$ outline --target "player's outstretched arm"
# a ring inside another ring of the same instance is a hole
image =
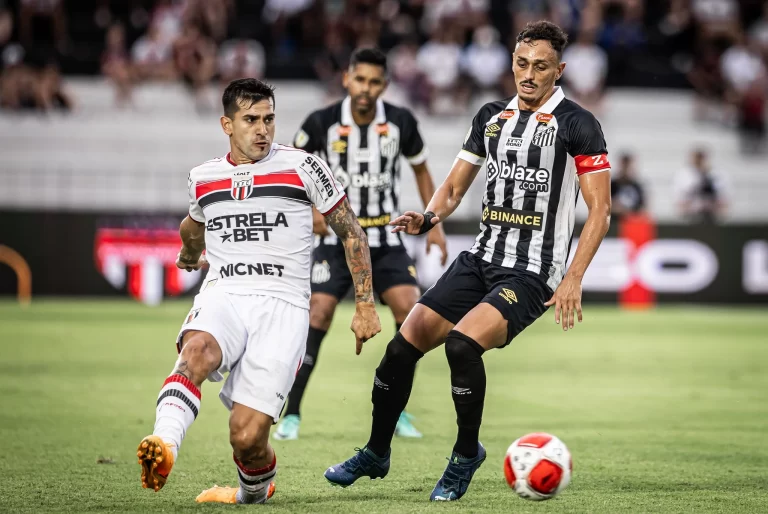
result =
[[[435,192],[435,186],[428,168],[426,162],[418,164],[412,166],[416,179],[417,186],[424,206],[426,209]],[[439,226],[429,232],[426,239],[426,253],[429,254],[432,245],[437,245],[441,252],[441,265],[445,266],[448,256],[445,234],[441,227]]]
[[[381,329],[380,321],[375,309],[372,285],[372,276],[370,252],[367,237],[350,206],[349,201],[345,198],[340,205],[327,215],[326,219],[336,235],[341,239],[345,250],[347,264],[353,279],[356,304],[356,309],[351,328],[356,337],[356,354],[360,353],[364,342],[376,335]]]
[[[181,222],[180,229],[180,234],[182,241],[182,247],[177,257],[176,264],[178,268],[188,271],[198,270],[208,263],[202,253],[205,248],[205,225],[194,220],[189,215]]]
[[[422,234],[438,223],[444,220],[455,211],[478,173],[480,166],[473,164],[457,157],[448,176],[435,193],[427,206],[426,211],[430,216],[431,226],[424,226],[425,215],[414,211],[407,211],[389,224],[394,226],[393,232],[405,232],[412,235]]]
[[[555,304],[555,322],[559,323],[562,316],[562,327],[564,331],[574,327],[574,311],[579,322],[582,321],[581,297],[582,293],[581,283],[584,275],[609,227],[611,214],[610,173],[604,170],[603,172],[582,174],[579,178],[582,195],[588,208],[588,216],[581,234],[574,258],[563,280],[552,297],[545,305],[550,306]]]

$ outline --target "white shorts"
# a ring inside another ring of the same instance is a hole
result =
[[[222,361],[219,369],[209,375],[208,379],[215,382],[223,380],[223,373],[230,372],[220,393],[220,399],[230,411],[235,402],[272,416],[277,422],[305,353],[309,321],[309,311],[278,298],[262,295],[246,295],[229,293],[213,288],[200,293],[195,297],[194,304],[182,326],[177,339],[178,347],[184,333],[193,330],[208,332],[216,339],[222,351]]]

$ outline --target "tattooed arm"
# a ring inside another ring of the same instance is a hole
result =
[[[352,324],[352,329],[356,336],[356,353],[359,354],[363,343],[381,331],[380,322],[376,313],[373,296],[370,252],[367,237],[350,206],[348,199],[344,199],[333,211],[326,215],[326,219],[333,230],[342,241],[345,251],[347,264],[353,279],[355,293],[356,309]]]
[[[177,257],[176,267],[189,271],[200,269],[208,263],[202,253],[205,248],[205,225],[187,216],[182,222],[180,226],[180,236],[182,240],[182,247]]]

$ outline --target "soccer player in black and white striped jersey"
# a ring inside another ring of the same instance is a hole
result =
[[[428,150],[419,131],[416,119],[408,109],[384,102],[381,98],[388,84],[386,56],[378,49],[360,48],[353,53],[343,81],[349,95],[341,101],[310,113],[293,140],[296,147],[321,156],[329,165],[344,189],[361,226],[365,229],[371,250],[374,290],[391,310],[398,329],[418,300],[420,295],[414,262],[405,250],[400,234],[390,232],[389,223],[399,215],[399,206],[402,156],[407,159],[414,172],[419,193],[425,206],[433,196],[435,188],[427,166]],[[339,239],[328,227],[322,215],[315,211],[315,232],[318,236],[314,249],[311,281],[310,322],[306,354],[289,396],[284,417],[273,436],[281,440],[298,439],[301,401],[318,357],[321,343],[330,327],[338,302],[345,297],[351,287],[351,277]],[[413,426],[409,416],[404,411],[395,424],[396,435],[404,437],[421,437],[421,433]],[[427,253],[432,245],[437,245],[442,254],[442,265],[448,259],[443,229],[439,227],[426,235]]]
[[[560,60],[568,36],[556,25],[544,21],[529,24],[518,36],[512,64],[519,95],[484,105],[475,117],[447,179],[437,190],[424,213],[409,211],[392,222],[395,231],[418,235],[427,232],[453,213],[484,163],[486,170],[480,232],[472,249],[461,253],[435,285],[424,294],[386,350],[385,356],[377,369],[373,389],[373,421],[369,443],[349,460],[326,470],[325,477],[335,484],[349,485],[362,476],[383,477],[388,473],[393,420],[408,401],[416,362],[425,353],[444,343],[451,372],[452,393],[457,416],[458,434],[448,466],[432,492],[430,500],[456,500],[465,494],[473,475],[487,455],[479,439],[486,384],[482,353],[508,345],[510,341],[554,304],[556,321],[566,330],[574,327],[574,311],[581,322],[581,280],[608,228],[610,219],[610,166],[601,127],[592,114],[564,97],[562,90],[555,86],[566,65]],[[575,256],[566,273],[566,266],[574,225],[574,210],[580,188],[589,212]]]

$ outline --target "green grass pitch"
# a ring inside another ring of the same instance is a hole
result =
[[[265,506],[198,506],[193,499],[204,487],[237,483],[227,435],[227,413],[217,397],[218,384],[204,384],[202,413],[191,428],[167,486],[158,494],[141,488],[135,454],[137,442],[153,428],[156,394],[175,361],[174,337],[190,305],[190,300],[169,302],[155,309],[127,301],[42,300],[23,310],[7,299],[0,305],[0,512],[198,512],[264,509],[268,512],[389,513],[424,512],[693,512],[768,512],[768,315],[764,309],[668,307],[646,312],[624,312],[613,308],[586,306],[584,323],[565,334],[554,324],[551,310],[507,348],[485,355],[488,388],[481,439],[488,449],[488,459],[476,475],[467,495],[456,504],[429,504],[428,495],[444,468],[456,431],[445,355],[439,348],[420,362],[409,407],[425,437],[421,440],[395,440],[390,475],[383,481],[362,481],[347,490],[331,488],[321,476],[326,467],[346,458],[367,441],[372,374],[394,329],[388,310],[380,309],[385,330],[356,357],[349,325],[353,308],[344,304],[324,345],[305,400],[300,441],[275,443],[279,465],[276,496]],[[563,439],[574,455],[574,477],[569,489],[552,501],[532,504],[516,497],[503,481],[502,458],[508,445],[518,436],[533,431],[550,431]]]

